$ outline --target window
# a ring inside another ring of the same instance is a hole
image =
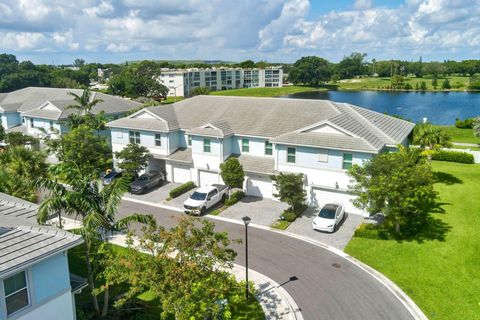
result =
[[[21,309],[29,305],[29,300],[27,282],[25,270],[10,277],[3,280],[5,296],[5,301],[7,312],[7,316],[12,314]]]
[[[33,128],[34,128],[34,119],[32,118],[30,118],[30,127]]]
[[[273,153],[273,144],[267,141],[265,143],[265,155],[272,155]]]
[[[135,143],[140,144],[140,132],[136,131],[129,131],[129,139],[130,143]]]
[[[287,162],[290,163],[295,163],[296,161],[296,148],[293,148],[289,147],[288,149],[287,147]]]
[[[204,139],[203,144],[203,151],[206,153],[210,153],[211,151],[210,139]]]
[[[345,169],[350,169],[352,167],[353,161],[353,155],[349,153],[344,153],[343,156],[343,163],[342,168]]]
[[[161,134],[155,134],[155,146],[161,146]]]
[[[123,139],[123,129],[122,131],[121,129],[117,131],[117,139]]]
[[[193,136],[189,135],[187,137],[187,142],[188,146],[192,146],[192,137]]]
[[[242,152],[244,152],[248,153],[249,151],[249,139],[243,138],[242,141]]]
[[[318,162],[328,162],[328,150],[324,149],[319,149],[318,156]]]

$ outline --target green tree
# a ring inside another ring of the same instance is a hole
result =
[[[422,91],[426,91],[427,89],[427,85],[425,81],[421,81],[420,86],[420,90]]]
[[[278,175],[274,175],[270,178],[274,181],[274,185],[278,192],[273,196],[286,203],[290,206],[290,211],[295,212],[297,208],[305,202],[307,194],[304,188],[303,175],[302,173],[297,174],[291,173],[281,173]]]
[[[399,145],[400,151],[393,153],[382,153],[360,166],[355,164],[348,172],[349,176],[353,179],[354,183],[349,188],[349,192],[356,196],[354,202],[355,206],[372,214],[381,213],[385,215],[385,225],[392,228],[399,237],[402,231],[402,226],[413,226],[423,223],[428,215],[436,206],[437,195],[433,187],[433,177],[430,166],[420,154],[420,150],[406,148]]]
[[[135,143],[130,143],[124,148],[120,152],[115,152],[115,157],[120,160],[118,165],[120,169],[122,169],[125,174],[130,177],[136,177],[138,174],[138,172],[146,168],[151,157],[149,150],[145,147],[139,144]]]
[[[221,170],[220,174],[222,178],[225,183],[229,188],[229,189],[237,187],[240,188],[243,186],[244,176],[245,176],[244,171],[242,166],[237,158],[229,158],[224,162],[220,164],[220,170]]]
[[[85,258],[89,288],[92,292],[92,302],[95,312],[100,313],[99,304],[95,290],[99,272],[99,264],[101,243],[107,241],[108,234],[124,230],[133,222],[148,224],[154,224],[154,218],[149,215],[134,214],[118,220],[116,216],[123,194],[128,190],[129,180],[123,176],[100,190],[96,175],[82,173],[77,166],[66,163],[62,163],[53,167],[50,172],[50,178],[39,179],[35,185],[50,192],[49,196],[40,205],[37,218],[38,223],[45,224],[51,215],[58,215],[60,211],[82,217],[82,227],[70,231],[82,235],[84,240]],[[108,312],[109,300],[109,291],[107,287],[104,291],[104,303],[101,314],[105,316]],[[68,190],[63,184],[59,183],[60,178],[69,186]]]
[[[80,171],[85,174],[93,172],[100,173],[100,171],[106,169],[108,161],[111,159],[111,151],[106,141],[106,138],[95,134],[95,131],[85,125],[81,125],[78,127],[73,129],[67,133],[62,135],[59,139],[46,142],[50,150],[49,151],[56,154],[60,161],[67,163],[71,163],[78,167]]]
[[[0,142],[5,140],[6,138],[6,132],[2,124],[0,122]]]
[[[437,126],[428,123],[416,125],[413,131],[413,139],[412,141],[414,145],[418,145],[423,151],[424,149],[424,154],[428,154],[428,159],[431,160],[432,152],[442,147],[450,147],[451,136],[443,129]]]
[[[107,119],[103,110],[101,112],[95,115],[91,114],[81,115],[73,113],[69,115],[65,121],[65,125],[71,130],[83,125],[91,129],[96,131],[100,131],[105,130],[106,126]]]
[[[121,251],[117,254],[110,254],[104,262],[105,271],[103,275],[107,286],[118,284],[128,284],[128,292],[115,302],[115,307],[120,307],[141,293],[148,291],[161,303],[161,310],[160,318],[165,319],[175,318],[180,320],[199,319],[218,319],[229,318],[231,314],[230,306],[241,299],[240,295],[232,297],[228,294],[233,291],[240,293],[239,286],[235,280],[227,271],[231,267],[236,254],[229,246],[231,242],[225,232],[219,233],[214,231],[214,225],[211,221],[188,218],[181,218],[175,226],[168,230],[161,226],[151,226],[144,229],[138,241],[139,245],[134,245],[134,239],[131,234],[128,242],[130,250]],[[226,301],[223,308],[218,301]]]
[[[442,89],[451,89],[451,86],[449,81],[446,77],[442,83]]]
[[[432,86],[434,89],[435,90],[437,89],[438,85],[438,80],[436,76],[434,76],[432,80]]]
[[[209,89],[206,87],[197,87],[192,91],[191,96],[204,95],[209,95],[210,93]]]
[[[355,52],[348,56],[344,57],[337,65],[337,71],[340,75],[342,79],[347,79],[352,78],[363,75],[368,73],[368,69],[364,63],[364,58],[368,55],[365,53],[361,53]]]
[[[77,67],[83,67],[85,64],[85,60],[80,58],[76,58],[74,61],[74,66]]]
[[[332,74],[332,70],[328,61],[322,58],[314,56],[306,56],[308,57],[303,57],[295,62],[291,69],[289,73],[289,80],[296,84],[306,84],[314,86],[317,86],[321,83],[327,82],[330,78]]]
[[[255,66],[255,65],[254,61],[250,60],[246,60],[244,61],[239,63],[239,67],[244,68],[254,68]]]
[[[76,93],[70,92],[68,94],[74,97],[74,102],[75,100],[76,104],[68,106],[67,108],[70,108],[75,109],[81,111],[81,115],[85,115],[90,114],[93,107],[99,103],[103,102],[103,100],[101,99],[92,99],[91,95],[91,91],[88,89],[84,89],[81,95],[77,95]]]
[[[21,146],[30,145],[36,147],[38,144],[38,139],[28,135],[26,135],[20,132],[10,132],[6,134],[6,138],[5,141],[11,146]]]
[[[35,186],[35,182],[37,178],[45,176],[47,168],[47,164],[45,162],[46,155],[41,152],[36,151],[19,146],[11,146],[4,151],[0,153],[0,191],[29,201],[36,201],[37,197],[37,191]]]
[[[400,75],[393,75],[395,76],[391,77],[391,85],[393,89],[399,89],[403,87],[404,85],[404,77]]]

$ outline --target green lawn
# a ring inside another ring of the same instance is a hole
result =
[[[469,319],[480,319],[480,239],[479,235],[480,225],[480,165],[472,165],[442,162],[433,162],[432,166],[440,181],[436,183],[435,188],[439,193],[441,201],[446,212],[442,214],[435,214],[435,219],[449,229],[444,233],[445,241],[437,240],[412,241],[378,240],[354,237],[346,247],[345,251],[383,273],[396,283],[414,300],[430,319],[460,320]],[[441,233],[440,228],[436,231]]]
[[[440,126],[450,134],[452,138],[452,142],[473,143],[480,144],[480,138],[475,137],[473,131],[473,129],[461,129],[454,126]]]
[[[111,307],[108,320],[133,319],[158,320],[161,310],[159,303],[150,292],[145,292],[137,296],[136,307],[141,306],[146,315],[136,315],[131,312],[117,311]],[[265,318],[262,308],[256,299],[253,299],[247,303],[244,299],[231,306],[232,316],[231,320],[261,319]],[[83,245],[69,251],[68,257],[70,272],[86,278],[87,275],[85,263],[84,249]],[[87,319],[92,319],[96,317],[91,312],[91,296],[87,287],[78,295],[76,295],[77,310],[87,310]],[[111,289],[110,296],[114,297],[119,295],[126,291],[126,288],[117,286]],[[130,249],[115,245],[111,245],[113,249],[119,252]],[[101,294],[99,297],[100,308],[103,305]]]
[[[336,83],[336,84],[340,90],[365,90],[369,89],[374,90],[382,89],[386,87],[391,85],[390,77],[366,77],[368,78],[348,79],[342,80]],[[463,91],[468,88],[469,82],[469,77],[453,76],[449,77],[443,77],[438,78],[438,85],[437,90],[442,90],[441,85],[444,79],[447,78],[452,86],[451,91]],[[424,78],[409,77],[405,78],[405,83],[408,83],[415,89],[417,83],[419,83],[423,81],[426,82],[427,87],[427,91],[432,91],[434,90],[431,84],[432,78],[428,77]]]
[[[319,91],[327,90],[324,88],[317,88],[305,86],[283,86],[285,87],[267,88],[248,88],[227,90],[217,91],[210,92],[211,95],[232,96],[240,96],[263,97],[269,97],[280,96],[302,92]]]

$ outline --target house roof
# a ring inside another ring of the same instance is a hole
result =
[[[73,247],[83,242],[81,237],[51,226],[38,226],[36,220],[38,205],[0,192],[0,277],[5,274],[25,266],[38,260],[68,249]]]
[[[191,148],[182,148],[178,149],[167,157],[166,159],[174,161],[189,163],[193,163],[192,155],[192,151]]]
[[[82,239],[80,236],[58,229],[43,228],[30,226],[18,226],[16,227],[0,227],[0,276],[15,270],[26,266],[36,261],[47,257],[53,254],[67,250],[82,243]]]
[[[232,157],[236,157],[239,161],[242,166],[244,171],[248,172],[257,173],[270,174],[274,174],[275,170],[275,161],[273,157],[266,157],[247,155],[244,154],[238,155],[233,154]]]
[[[362,108],[343,103],[338,103],[326,100],[275,98],[239,97],[229,96],[196,96],[167,106],[149,107],[148,111],[161,119],[153,119],[148,123],[144,123],[132,116],[111,122],[107,125],[114,127],[122,127],[148,130],[175,129],[182,129],[194,134],[218,137],[224,137],[230,134],[262,137],[275,140],[285,135],[319,123],[329,123],[348,133],[352,137],[358,138],[358,151],[380,151],[384,146],[401,143],[409,135],[415,124],[403,120],[369,111]],[[293,144],[294,138],[307,137],[293,134],[287,136]],[[319,144],[323,141],[318,136],[315,143]],[[308,138],[315,139],[312,134]],[[168,124],[161,124],[162,120]]]
[[[66,107],[76,104],[73,97],[68,93],[74,93],[78,95],[82,94],[84,90],[76,89],[54,88],[32,87],[25,88],[4,94],[2,100],[0,96],[0,108],[10,111],[14,111],[22,113],[49,119],[54,120],[66,118],[69,114],[79,112],[74,109],[69,109]],[[142,105],[137,102],[97,92],[92,92],[91,99],[99,99],[104,100],[92,107],[92,113],[97,114],[102,111],[108,114],[113,114],[124,113],[138,108]],[[48,110],[38,110],[43,105],[48,101],[58,108],[60,112],[54,113],[52,112],[42,113]],[[33,110],[39,111],[32,113]]]

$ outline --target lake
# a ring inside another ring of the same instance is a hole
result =
[[[431,122],[435,124],[448,125],[454,124],[456,118],[464,118],[480,116],[480,93],[452,92],[387,92],[365,91],[318,91],[314,92],[305,92],[283,96],[290,98],[317,99],[324,99],[339,102],[345,102],[373,110],[378,112],[401,116],[414,122],[420,122],[425,117]]]

